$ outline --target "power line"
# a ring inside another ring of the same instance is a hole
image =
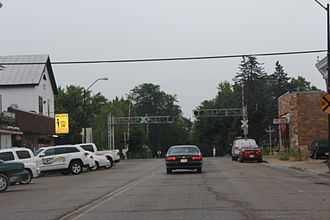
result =
[[[222,59],[226,59],[243,57],[248,56],[260,57],[271,56],[295,55],[303,54],[307,54],[327,52],[327,50],[309,50],[305,51],[298,51],[282,52],[264,53],[248,54],[226,55],[207,56],[185,57],[158,58],[135,59],[130,59],[108,60],[97,60],[75,61],[54,61],[50,63],[53,65],[64,65],[85,64],[91,64],[114,63],[126,63],[149,62],[159,62],[174,61],[195,60],[199,60]],[[42,62],[18,62],[14,63],[0,63],[0,65],[25,65],[44,64],[46,64]]]

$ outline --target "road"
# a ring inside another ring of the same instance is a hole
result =
[[[297,170],[272,166],[266,163],[243,163],[233,162],[228,158],[205,158],[203,171],[201,174],[188,171],[179,171],[172,174],[166,174],[163,160],[159,159],[123,161],[111,169],[85,173],[77,176],[48,175],[34,180],[30,185],[15,185],[6,192],[0,194],[0,219],[19,219],[56,219],[60,220],[73,219],[85,220],[94,219],[128,220],[133,219],[144,220],[149,219],[166,220],[177,219],[181,220],[206,219],[316,219],[330,219],[330,178]]]

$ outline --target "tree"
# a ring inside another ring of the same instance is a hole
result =
[[[65,88],[67,89],[58,88],[58,94],[55,98],[55,113],[69,113],[69,133],[59,137],[56,141],[57,144],[74,144],[81,143],[81,132],[84,125],[86,119],[87,126],[90,127],[95,116],[95,115],[99,114],[101,107],[107,103],[107,99],[99,93],[91,97],[90,91],[86,91],[86,112],[87,118],[85,119],[83,106],[84,98],[84,88],[77,86],[70,85]]]
[[[169,146],[177,144],[185,144],[190,143],[188,139],[191,125],[190,121],[182,116],[182,112],[180,106],[176,104],[177,100],[175,95],[166,94],[166,93],[160,90],[160,86],[149,83],[144,83],[132,89],[129,96],[133,103],[133,108],[138,116],[143,116],[147,115],[152,116],[171,116],[174,122],[173,124],[149,124],[148,142],[147,144],[150,148],[153,155],[155,155],[158,150],[162,151],[163,153],[166,152]]]
[[[311,83],[305,80],[307,79],[303,78],[305,77],[299,76],[296,78],[291,78],[290,85],[290,91],[306,91],[315,90],[319,90],[318,88],[313,85],[311,85]]]

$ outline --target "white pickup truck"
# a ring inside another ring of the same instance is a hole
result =
[[[116,149],[114,150],[99,151],[95,145],[94,143],[85,143],[81,144],[77,144],[77,146],[79,146],[85,150],[88,151],[92,152],[97,155],[102,155],[107,157],[107,158],[110,162],[111,166],[113,166],[117,163],[120,162],[120,151]]]

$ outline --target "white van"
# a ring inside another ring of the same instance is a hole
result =
[[[259,146],[255,143],[257,142],[253,139],[235,139],[233,143],[231,153],[232,159],[233,161],[237,161],[242,147],[245,146]]]

